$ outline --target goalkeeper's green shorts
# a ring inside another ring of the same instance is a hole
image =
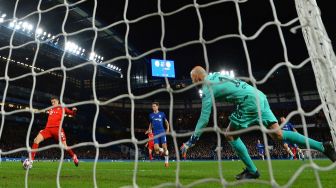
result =
[[[252,126],[257,125],[261,125],[259,121],[258,109],[257,105],[256,98],[255,96],[246,96],[244,102],[241,103],[237,105],[236,110],[230,115],[229,120],[230,118],[231,127],[237,129],[243,129]],[[258,95],[259,97],[259,102],[261,114],[261,119],[262,125],[267,128],[273,124],[278,122],[277,121],[277,120],[270,108],[268,101],[265,95],[261,92],[260,91]]]

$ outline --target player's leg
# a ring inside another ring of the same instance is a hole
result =
[[[44,129],[43,131],[42,129],[34,139],[34,141],[32,147],[33,150],[37,150],[39,146],[39,143],[43,142],[46,139],[50,138],[51,136],[48,130],[49,129]],[[30,162],[29,168],[32,168],[33,161],[35,160],[35,156],[37,151],[32,151],[31,154],[31,160],[29,160],[29,164]]]
[[[296,145],[298,144],[294,144],[294,145],[296,152],[297,158],[300,160],[304,160],[302,156],[302,150]]]
[[[255,165],[252,160],[245,145],[242,141],[238,135],[227,135],[229,134],[226,134],[237,129],[233,128],[231,124],[227,127],[226,132],[225,136],[227,138],[226,139],[229,143],[238,156],[243,162],[246,166],[246,168],[242,173],[237,175],[236,178],[237,180],[246,179],[255,179],[259,177],[260,176]]]
[[[169,165],[169,152],[167,147],[167,143],[166,136],[161,136],[163,137],[160,137],[162,145],[164,157],[165,159],[165,167],[168,167]]]
[[[66,142],[66,136],[64,131],[62,127],[60,134],[60,138],[62,143],[65,148],[65,149],[69,154],[73,160],[73,161],[76,167],[77,166],[79,165],[79,161],[76,154],[75,154],[71,148],[69,148]],[[59,139],[59,137],[58,132],[59,128],[54,128],[52,132],[53,132],[53,135],[54,139],[58,141]]]
[[[154,151],[156,155],[159,155],[160,153],[160,148],[158,143],[155,143],[154,146]]]
[[[302,160],[304,160],[304,156],[305,157],[300,147],[297,147],[298,153],[299,158]]]
[[[76,167],[79,165],[79,161],[76,154],[74,153],[72,149],[67,146],[66,140],[63,141],[62,139],[62,144],[63,144],[66,150],[69,154],[73,160],[74,163]]]
[[[148,148],[149,158],[151,160],[153,160],[153,156],[154,144],[152,143],[150,144],[148,144]]]
[[[156,138],[154,137],[154,150],[155,154],[158,155],[160,154],[160,146],[159,148],[160,141],[158,137]],[[158,134],[154,133],[154,136],[157,135]]]
[[[292,152],[294,155],[294,160],[297,160],[297,151],[295,146],[291,147]]]
[[[328,158],[334,162],[336,161],[336,153],[333,146],[331,142],[324,142],[326,143],[319,142],[310,138],[308,138],[302,135],[297,132],[289,131],[283,131],[279,128],[279,124],[277,123],[273,123],[269,128],[269,129],[278,130],[270,134],[271,137],[276,140],[280,140],[287,141],[287,142],[299,145],[301,147],[305,147],[306,145],[306,139],[311,148],[319,151],[325,154]]]
[[[297,132],[289,131],[285,131],[281,130],[274,115],[269,106],[266,96],[261,96],[263,101],[262,108],[262,120],[264,125],[268,128],[276,131],[272,133],[270,133],[270,135],[274,140],[278,140],[291,143],[292,144],[296,144],[300,146],[301,147],[305,147],[306,145],[306,139],[311,148],[319,151],[325,154],[331,161],[335,162],[336,160],[336,153],[333,146],[332,142],[327,142],[323,143],[309,138],[302,135]]]
[[[162,155],[164,151],[163,148],[162,148],[158,145],[161,143],[161,139],[160,138],[162,137],[156,137],[158,138],[154,138],[154,151],[156,155]],[[160,134],[159,132],[158,134]],[[155,133],[154,135],[156,135]]]
[[[51,136],[48,130],[49,129],[44,129],[43,131],[42,129],[34,139],[33,146],[32,144],[32,149],[36,150],[37,149],[38,149],[40,143],[44,141],[46,139],[50,138]],[[31,154],[31,160],[33,161],[35,159],[36,151],[32,151]]]
[[[288,145],[289,144],[285,142],[284,145],[283,145],[285,149],[290,156],[290,159],[293,159],[294,158],[294,154],[293,153]]]
[[[153,159],[152,152],[152,149],[150,148],[148,148],[149,158],[152,162]]]

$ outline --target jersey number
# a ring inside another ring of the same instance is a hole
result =
[[[236,87],[239,87],[241,84],[241,80],[237,79],[231,79],[224,77],[218,77],[221,82],[226,81],[233,82],[231,83],[235,84]],[[245,83],[242,85],[242,89],[245,89],[247,85],[247,83]]]

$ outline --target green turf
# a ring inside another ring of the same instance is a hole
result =
[[[132,185],[132,181],[134,162],[99,162],[97,165],[97,183],[98,187],[115,187],[128,186]],[[176,163],[171,161],[169,169],[164,168],[162,162],[139,162],[136,184],[140,187],[150,187],[169,182],[175,183]],[[77,169],[72,163],[67,162],[63,164],[60,179],[60,183],[61,187],[69,188],[82,187],[80,188],[94,187],[93,180],[93,163],[89,162],[81,162]],[[184,186],[204,178],[212,178],[216,181],[219,181],[218,165],[218,161],[190,162],[181,162],[180,181]],[[56,186],[56,178],[58,162],[36,162],[33,167],[29,172],[28,186],[33,188],[44,187],[51,188]],[[0,187],[24,187],[24,183],[25,173],[20,162],[2,162],[0,165]],[[294,174],[302,165],[309,164],[308,161],[304,162],[300,161],[272,161],[273,172],[276,182],[280,185],[285,185]],[[234,175],[242,171],[243,166],[241,161],[226,161],[222,163],[222,172],[224,179],[230,183],[235,183]],[[291,187],[317,187],[315,176],[312,168],[306,168],[299,176]],[[336,181],[336,171],[333,170],[325,172],[318,172],[323,187],[335,187]],[[269,182],[270,178],[266,161],[255,161],[261,175],[260,179]],[[234,187],[271,187],[270,185],[258,184],[249,182],[232,186]],[[221,187],[220,182],[206,182],[208,183],[199,184],[194,187]],[[316,160],[315,162],[321,166],[327,166],[332,163],[327,160]]]

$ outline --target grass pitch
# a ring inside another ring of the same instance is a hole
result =
[[[222,187],[219,181],[219,170],[217,161],[188,161],[180,163],[180,181],[184,187],[192,185],[201,179],[212,178],[208,181],[192,187]],[[96,177],[98,187],[106,187],[110,188],[115,187],[132,186],[132,181],[134,169],[134,162],[97,162]],[[169,168],[165,168],[163,162],[138,162],[137,185],[140,187],[154,187],[164,183],[174,183],[176,175],[176,162],[171,162]],[[60,186],[66,188],[79,188],[94,187],[93,178],[93,172],[94,162],[81,162],[79,167],[76,168],[73,163],[65,162],[62,167],[60,178]],[[268,169],[267,161],[255,161],[261,175],[260,180],[265,183],[243,182],[238,183],[234,180],[234,176],[242,171],[243,165],[241,161],[225,161],[221,163],[222,167],[222,174],[226,181],[234,187],[272,187],[264,182],[270,182],[270,177]],[[58,162],[35,162],[33,168],[29,171],[28,186],[34,188],[45,187],[49,188],[57,186],[56,182]],[[2,162],[0,165],[0,188],[21,187],[25,187],[25,173],[20,162]],[[273,169],[273,174],[277,183],[281,186],[287,184],[297,170],[301,167],[309,164],[309,161],[302,162],[302,161],[275,160],[271,161]],[[290,187],[318,187],[316,177],[312,168],[308,167],[302,172]],[[323,187],[335,187],[336,181],[336,171],[333,169],[329,171],[319,171],[318,173]],[[322,167],[331,165],[330,160],[315,160],[316,164]],[[166,187],[175,187],[168,185]]]

